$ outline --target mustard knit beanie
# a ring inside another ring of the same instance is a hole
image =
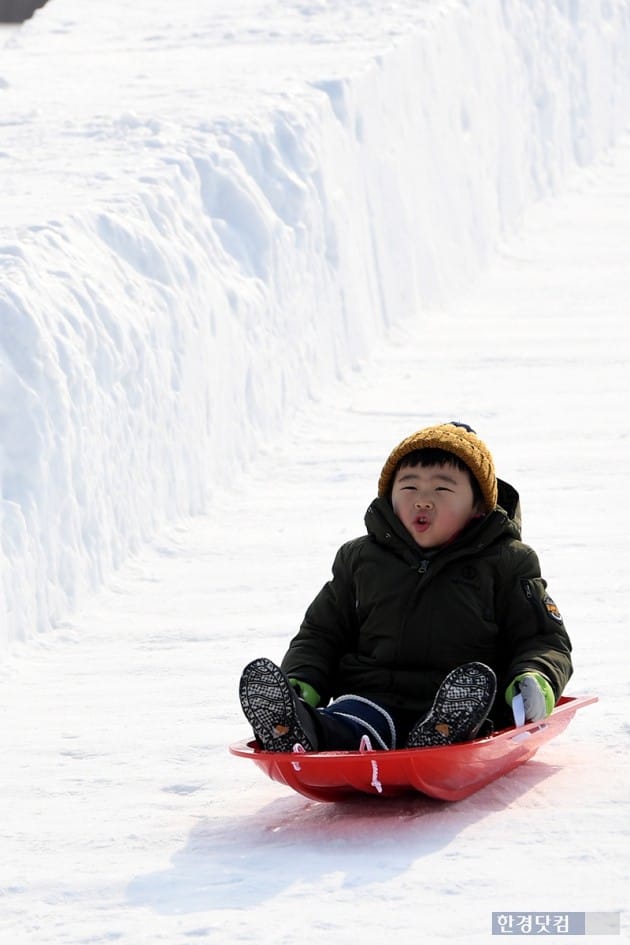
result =
[[[493,510],[497,503],[497,481],[492,456],[487,447],[469,426],[454,421],[425,428],[412,434],[405,439],[392,451],[381,472],[378,487],[378,494],[381,498],[390,494],[397,466],[404,457],[413,451],[428,448],[438,448],[452,453],[465,463],[479,484],[488,511]]]

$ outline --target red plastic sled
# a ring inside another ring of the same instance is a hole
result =
[[[293,789],[308,798],[320,801],[338,801],[357,793],[393,797],[413,790],[441,800],[454,801],[465,798],[530,759],[543,744],[558,735],[566,728],[578,709],[598,701],[596,696],[579,697],[562,697],[551,715],[542,722],[529,723],[518,728],[510,727],[485,738],[449,746],[384,751],[277,753],[263,751],[257,741],[241,741],[230,746],[230,752],[237,756],[250,759],[272,779]]]

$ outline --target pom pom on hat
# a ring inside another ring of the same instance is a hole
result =
[[[479,484],[487,509],[492,510],[497,504],[497,482],[493,459],[487,447],[470,426],[453,421],[421,429],[405,439],[392,451],[381,472],[378,487],[378,495],[382,497],[390,494],[396,469],[402,459],[413,451],[428,448],[442,449],[455,455],[468,467]]]

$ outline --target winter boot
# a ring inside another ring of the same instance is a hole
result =
[[[414,748],[449,745],[474,739],[482,727],[490,711],[495,697],[497,684],[495,674],[491,668],[480,662],[469,662],[456,668],[447,675],[439,687],[432,706],[427,715],[417,722],[410,732],[407,741],[407,747]]]
[[[239,687],[239,695],[242,709],[263,749],[274,752],[291,752],[297,743],[308,751],[317,751],[316,727],[308,706],[299,698],[281,669],[268,659],[260,658],[248,664],[243,671]]]

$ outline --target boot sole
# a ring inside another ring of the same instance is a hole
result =
[[[446,676],[437,693],[432,707],[426,717],[410,731],[406,747],[415,748],[446,745],[472,740],[480,730],[490,711],[496,694],[496,677],[491,668],[482,663],[473,662],[459,666]]]
[[[309,752],[315,750],[313,742],[305,730],[297,714],[296,697],[287,678],[278,666],[266,658],[261,658],[253,661],[244,668],[239,685],[239,696],[242,709],[263,749],[274,752],[291,752],[297,743]]]

